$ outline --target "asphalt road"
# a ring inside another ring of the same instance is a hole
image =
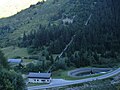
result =
[[[120,73],[120,68],[119,68],[115,70],[106,74],[96,77],[89,78],[78,80],[74,80],[61,82],[61,81],[58,83],[52,83],[47,85],[35,86],[28,87],[28,90],[37,90],[49,88],[58,87],[69,85],[82,83],[96,80],[100,80],[108,78],[117,74]]]

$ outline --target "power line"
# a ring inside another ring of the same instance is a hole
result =
[[[55,61],[53,65],[49,68],[48,72],[50,72],[56,61],[61,58],[64,53],[72,43],[74,39],[74,37],[77,35],[73,35],[71,40],[70,41],[63,50],[60,54],[60,55],[55,58]]]
[[[92,13],[91,13],[88,18],[86,22],[85,23],[86,27],[88,24],[88,23],[90,20],[92,16]]]
[[[64,53],[69,47],[72,43],[73,42],[76,35],[79,31],[77,31],[72,37],[70,41],[63,50],[59,55],[59,57],[58,55],[55,59],[55,61],[51,66],[48,71],[49,72],[51,72],[54,65],[56,61],[60,59]],[[84,25],[87,26],[89,21],[90,21],[91,18],[93,14],[91,13],[88,18]],[[95,6],[97,2],[94,2]]]

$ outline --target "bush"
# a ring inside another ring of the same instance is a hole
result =
[[[29,56],[29,59],[33,59],[38,60],[39,58],[39,56],[35,55],[31,55],[33,56]]]

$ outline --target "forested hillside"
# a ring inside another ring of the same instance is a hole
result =
[[[48,53],[42,54],[42,56],[46,57],[45,61],[51,63],[46,65],[45,69],[49,69],[48,68],[54,61],[52,55],[56,54],[60,54],[62,51],[70,41],[73,37],[73,41],[71,44],[64,53],[62,57],[62,63],[60,58],[56,64],[57,69],[61,68],[65,69],[67,67],[71,67],[71,66],[75,67],[90,66],[96,66],[100,65],[105,67],[110,67],[114,66],[120,62],[120,28],[119,24],[120,22],[120,1],[106,0],[53,0],[49,0],[46,2],[42,2],[35,5],[12,17],[5,19],[0,20],[0,36],[1,47],[4,47],[10,45],[15,45],[19,47],[24,47],[28,48],[28,52],[31,54],[38,54],[39,52],[44,50],[44,51]]]
[[[41,25],[39,26],[39,30],[36,30],[27,35],[24,33],[23,39],[21,44],[19,45],[22,46],[29,47],[33,49],[35,48],[39,49],[44,46],[47,47],[48,52],[54,54],[60,54],[65,47],[70,41],[74,34],[75,35],[76,35],[72,44],[71,45],[64,54],[63,57],[67,57],[68,58],[64,61],[68,64],[66,65],[69,66],[73,65],[77,67],[93,65],[99,64],[100,65],[106,65],[109,67],[114,66],[114,64],[120,61],[119,54],[120,47],[119,24],[120,20],[119,16],[120,14],[119,12],[120,8],[118,4],[119,4],[119,2],[110,0],[111,1],[106,0],[96,1],[94,0],[89,2],[87,1],[77,0],[79,1],[72,1],[69,3],[73,4],[74,2],[75,6],[70,10],[68,16],[64,16],[70,19],[72,18],[73,22],[68,21],[64,23],[64,21],[60,23],[59,24],[58,26],[54,24],[53,25],[49,24],[49,25],[45,27]],[[65,12],[61,14],[63,15]]]

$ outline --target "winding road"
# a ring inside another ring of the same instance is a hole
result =
[[[50,88],[57,87],[65,86],[70,85],[82,83],[88,82],[96,80],[100,80],[105,79],[111,77],[120,73],[120,68],[119,68],[115,70],[103,75],[97,77],[93,77],[79,80],[72,80],[68,81],[70,80],[66,81],[68,80],[59,79],[58,81],[54,79],[52,80],[57,82],[54,83],[51,83],[47,85],[34,86],[28,87],[28,90],[37,90]]]
[[[97,68],[93,67],[89,68],[90,67],[86,68],[80,68],[73,70],[72,70],[68,72],[68,76],[76,78],[88,76],[92,75],[99,74],[102,72],[105,73],[109,72],[113,70],[112,68]],[[91,74],[87,75],[87,72],[90,73],[92,70],[93,74]],[[85,72],[86,74],[86,75],[84,74]]]

